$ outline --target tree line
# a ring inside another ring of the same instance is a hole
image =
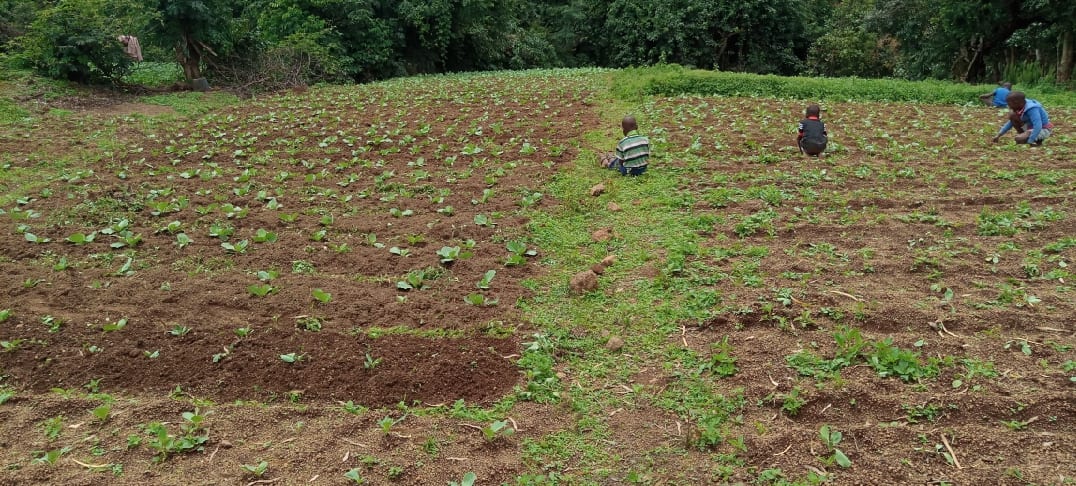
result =
[[[1024,83],[1050,81],[1069,87],[1073,66],[1076,2],[1067,0],[327,0],[0,0],[0,47],[7,62],[29,66],[48,76],[89,83],[119,80],[132,66],[116,36],[123,34],[139,36],[148,60],[179,62],[188,80],[205,77],[230,85],[283,86],[323,81],[365,81],[412,74],[549,67],[621,67],[671,63],[706,69],[790,75],[927,78],[982,82],[1006,80]]]

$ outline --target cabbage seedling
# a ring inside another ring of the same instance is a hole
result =
[[[72,243],[76,245],[82,245],[91,243],[95,240],[96,232],[92,232],[89,234],[75,233],[67,237],[65,241]]]
[[[267,472],[268,468],[268,462],[263,460],[256,465],[247,465],[245,464],[240,466],[242,470],[251,475],[255,477],[262,477]]]
[[[493,279],[496,274],[496,271],[491,269],[484,273],[483,277],[476,283],[476,287],[480,289],[489,289],[491,285]]]
[[[312,294],[313,298],[318,302],[324,304],[331,302],[332,298],[331,294],[320,289],[313,289]]]
[[[122,330],[128,323],[128,318],[122,318],[115,322],[106,324],[101,327],[104,332],[110,332]]]
[[[221,247],[227,251],[231,253],[242,254],[246,252],[250,244],[248,240],[242,240],[233,244],[227,242],[221,243]]]
[[[278,357],[286,363],[294,363],[303,361],[305,358],[305,354],[299,354],[292,352],[293,353],[283,354]]]

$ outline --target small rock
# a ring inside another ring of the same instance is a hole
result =
[[[612,239],[613,235],[612,230],[608,228],[604,228],[596,231],[592,233],[592,240],[596,242],[604,242]]]
[[[558,379],[563,380],[565,379],[567,375],[563,372],[558,372],[555,374]]]
[[[596,197],[600,195],[605,192],[605,187],[604,183],[600,183],[590,188],[590,194],[592,197]]]
[[[622,208],[617,204],[613,202],[609,202],[607,205],[607,210],[611,212],[617,212],[622,210]]]
[[[219,444],[221,448],[228,449],[232,447],[232,443],[229,442],[231,441],[225,440],[221,440]]]
[[[569,285],[571,293],[579,294],[592,291],[598,289],[598,275],[589,269],[574,276],[570,281]]]
[[[140,356],[141,353],[139,349],[130,349],[127,353],[128,356],[132,358],[136,358]]]
[[[604,272],[606,267],[599,263],[592,266],[591,269],[592,272],[598,275],[603,275]]]
[[[616,256],[614,255],[609,255],[604,258],[603,259],[600,263],[603,267],[608,267],[613,265],[616,261]]]
[[[617,351],[624,347],[624,343],[623,339],[618,336],[613,335],[605,344],[605,348],[610,351]]]

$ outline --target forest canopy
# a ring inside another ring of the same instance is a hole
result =
[[[44,0],[0,0],[0,49],[6,60],[50,76],[82,82],[114,82],[125,74],[134,60],[123,56],[119,35],[134,35],[140,39],[148,61],[179,62],[188,81],[202,76],[227,85],[295,85],[323,81],[365,81],[412,74],[549,67],[623,67],[673,63],[695,68],[785,75],[881,77],[991,82],[1006,80],[1021,84],[1054,83],[1071,88],[1076,6],[1071,0],[846,0],[611,0]]]

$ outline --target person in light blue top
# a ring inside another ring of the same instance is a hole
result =
[[[1041,146],[1043,141],[1052,135],[1053,126],[1046,111],[1038,101],[1026,98],[1025,93],[1018,91],[1012,91],[1006,98],[1007,105],[1010,109],[1009,120],[1003,125],[998,133],[993,137],[992,142],[997,143],[1000,137],[1012,129],[1016,130],[1015,142],[1019,144],[1032,144],[1036,146]]]
[[[1012,88],[1012,84],[1008,82],[1004,82],[1000,86],[990,93],[984,94],[979,97],[983,102],[989,106],[992,106],[996,108],[1003,108],[1007,106],[1006,99],[1010,93]]]

